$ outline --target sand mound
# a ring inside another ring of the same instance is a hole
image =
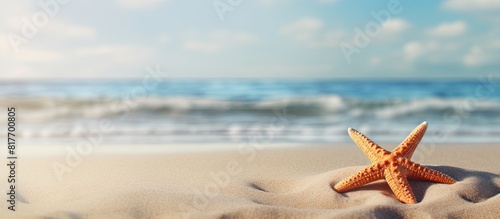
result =
[[[464,168],[448,166],[427,166],[449,175],[458,181],[453,185],[411,180],[409,181],[419,203],[411,205],[400,203],[383,179],[345,193],[337,193],[331,186],[359,170],[369,162],[356,148],[315,148],[260,151],[252,161],[237,153],[223,152],[177,155],[89,156],[62,181],[58,181],[52,169],[52,163],[65,157],[26,157],[20,160],[17,212],[7,211],[5,202],[0,211],[0,218],[312,218],[428,218],[432,217],[471,218],[500,218],[500,172],[491,173],[499,166],[497,147],[490,147],[479,150],[456,149],[451,147],[437,149],[428,161],[440,161]],[[478,162],[467,159],[481,154],[484,158]]]
[[[429,167],[448,174],[458,181],[457,183],[450,185],[414,180],[410,180],[410,183],[419,203],[412,205],[400,203],[394,196],[388,185],[383,179],[345,193],[338,193],[332,189],[332,185],[360,169],[362,167],[353,167],[343,168],[298,180],[256,180],[246,185],[252,189],[247,194],[247,198],[251,199],[262,205],[261,208],[268,209],[272,207],[282,209],[284,212],[274,212],[274,216],[279,217],[293,215],[325,217],[359,217],[363,218],[370,217],[392,218],[405,217],[449,217],[462,218],[482,216],[495,218],[500,215],[500,176],[496,174],[445,166],[429,166]],[[244,212],[232,212],[234,216],[243,215]]]

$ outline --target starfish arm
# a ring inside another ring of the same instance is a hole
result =
[[[388,166],[388,167],[384,172],[385,178],[391,189],[395,195],[401,202],[409,204],[413,204],[416,203],[416,199],[412,191],[408,181],[405,175],[402,171],[401,167],[400,167],[396,164],[392,164]]]
[[[382,159],[385,155],[389,154],[389,152],[379,146],[367,137],[355,129],[349,128],[348,131],[349,135],[352,139],[358,146],[366,155],[370,160],[372,162],[376,162]]]
[[[440,172],[423,166],[414,162],[410,161],[407,159],[403,159],[401,163],[402,167],[407,171],[408,177],[414,179],[430,181],[440,183],[451,184],[455,183],[455,180],[449,176]]]
[[[334,187],[335,190],[339,192],[345,192],[355,188],[366,184],[380,179],[383,179],[383,169],[380,162],[380,164],[375,164],[367,167],[361,170],[349,178],[336,184]]]
[[[401,144],[395,149],[394,149],[393,153],[397,153],[401,154],[406,158],[411,158],[418,144],[419,144],[425,133],[427,128],[427,122],[423,122],[413,130]]]

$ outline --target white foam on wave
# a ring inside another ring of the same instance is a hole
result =
[[[443,113],[451,109],[458,109],[472,111],[489,112],[493,113],[500,112],[500,102],[491,100],[484,100],[474,101],[467,99],[441,99],[435,98],[408,100],[370,100],[348,99],[333,95],[334,96],[302,97],[256,101],[228,100],[186,97],[148,97],[132,100],[108,99],[68,99],[42,98],[20,99],[13,102],[9,100],[9,105],[17,106],[26,118],[37,120],[69,117],[96,118],[107,116],[122,116],[129,113],[156,114],[161,115],[199,113],[234,113],[257,114],[270,114],[275,113],[272,109],[284,109],[298,116],[311,116],[335,114],[352,117],[357,117],[369,115],[385,119],[395,118],[399,116],[421,113]],[[6,101],[0,100],[0,106],[5,105]]]
[[[254,101],[232,100],[186,97],[147,97],[130,100],[103,98],[99,99],[72,99],[42,98],[19,99],[8,103],[15,105],[19,110],[19,117],[23,122],[18,134],[26,138],[77,137],[85,136],[89,129],[96,127],[102,118],[111,118],[115,123],[115,128],[107,135],[114,136],[205,136],[246,136],[266,134],[289,139],[295,138],[330,136],[337,138],[345,135],[346,127],[353,127],[373,135],[406,135],[415,125],[424,120],[431,120],[431,126],[449,129],[448,134],[459,136],[475,136],[482,135],[491,136],[500,134],[495,127],[500,126],[500,118],[495,117],[500,111],[500,102],[492,100],[446,99],[432,98],[408,100],[370,100],[352,99],[332,95],[328,96],[300,97]],[[453,126],[444,119],[445,115],[456,112],[463,116],[459,129],[448,128]],[[270,128],[277,116],[286,116],[286,123]],[[0,99],[0,107],[7,103]]]

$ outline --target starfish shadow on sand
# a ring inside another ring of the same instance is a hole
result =
[[[460,194],[461,198],[469,202],[478,203],[500,194],[500,175],[488,172],[474,170],[470,170],[456,167],[448,166],[433,166],[432,168],[450,175],[462,186],[469,187],[468,191]],[[421,191],[425,192],[431,184],[425,182],[425,189]]]
[[[460,198],[468,202],[475,203],[479,203],[487,200],[500,194],[500,175],[488,172],[478,171],[449,166],[425,166],[427,167],[449,175],[457,181],[456,184],[447,186],[459,186],[463,188],[458,191]],[[423,201],[425,195],[429,188],[434,185],[439,185],[432,182],[412,179],[408,180],[413,189],[414,195],[418,202]],[[385,180],[379,180],[353,189],[350,191],[370,191],[377,190],[382,191],[384,195],[395,198],[389,186]],[[331,185],[332,189],[337,182],[332,182]],[[350,197],[346,194],[338,193],[345,197]]]

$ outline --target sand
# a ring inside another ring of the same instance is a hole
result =
[[[92,153],[81,158],[81,162],[69,168],[71,172],[65,172],[60,179],[52,167],[56,163],[67,164],[64,155],[26,155],[18,158],[16,212],[7,211],[7,202],[2,200],[0,218],[368,218],[500,218],[500,146],[490,145],[439,145],[416,150],[413,160],[445,173],[459,181],[450,185],[410,180],[411,185],[419,203],[411,205],[399,202],[394,196],[385,181],[380,180],[343,194],[338,193],[332,189],[332,185],[371,163],[354,144],[345,143],[333,146],[311,145],[289,148],[264,148],[246,147],[240,150],[193,153],[168,153],[156,152],[132,154]],[[2,168],[2,181],[6,180],[5,168]],[[5,157],[1,162],[6,163]]]

